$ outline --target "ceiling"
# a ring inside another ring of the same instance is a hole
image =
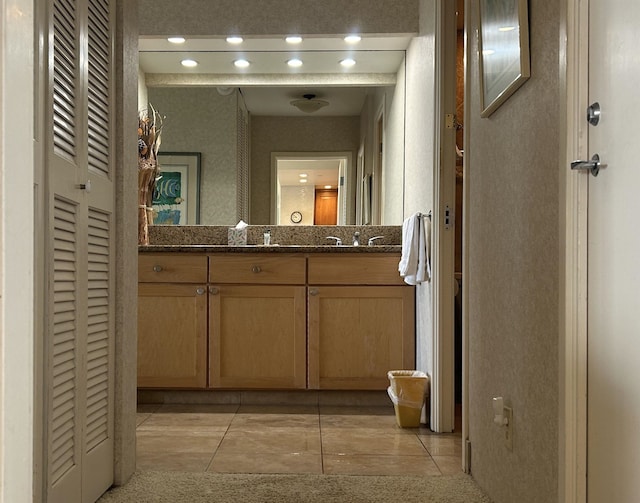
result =
[[[250,113],[257,115],[309,116],[289,104],[292,100],[301,98],[305,94],[315,94],[317,98],[327,100],[330,105],[315,112],[313,116],[328,116],[359,115],[367,94],[374,87],[395,82],[395,76],[404,60],[405,51],[411,40],[411,35],[401,36],[365,37],[356,44],[348,44],[340,37],[319,37],[305,38],[300,44],[290,45],[282,38],[247,38],[239,45],[232,45],[222,38],[199,38],[187,40],[182,44],[172,44],[164,37],[143,37],[139,39],[140,69],[146,74],[148,85],[212,85],[220,87],[240,87]],[[243,57],[252,63],[248,69],[237,69],[232,62]],[[291,68],[285,62],[294,57],[303,60],[302,68]],[[344,58],[353,58],[357,63],[347,70],[338,64]],[[179,63],[188,57],[198,62],[197,68],[186,68]]]
[[[340,163],[340,159],[300,159],[296,160],[280,159],[277,164],[277,172],[278,180],[281,186],[298,186],[302,185],[310,187],[330,185],[334,188],[337,188]],[[301,183],[300,179],[306,179],[307,183]],[[300,174],[305,174],[307,177],[300,177]]]

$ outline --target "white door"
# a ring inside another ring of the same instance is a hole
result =
[[[638,158],[640,103],[640,58],[638,54],[638,39],[640,35],[640,2],[636,0],[590,0],[589,17],[589,101],[601,104],[600,123],[588,127],[589,157],[597,153],[607,167],[600,170],[597,178],[589,175],[588,255],[588,399],[587,490],[589,503],[630,503],[639,501],[640,481],[638,470],[640,462],[640,278],[640,165]]]

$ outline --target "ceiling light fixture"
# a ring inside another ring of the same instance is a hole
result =
[[[359,42],[361,41],[361,37],[359,35],[351,34],[353,35],[348,35],[344,37],[344,41],[350,44],[354,44]]]
[[[168,42],[175,44],[180,44],[184,43],[186,39],[184,37],[174,36],[175,37],[170,37],[166,40],[168,40]]]
[[[233,64],[238,68],[246,68],[250,66],[250,62],[244,59],[237,59],[239,60],[235,60]]]
[[[325,185],[324,188],[326,189],[330,189],[333,187],[330,185]]]
[[[198,62],[192,59],[185,59],[181,61],[181,64],[186,67],[191,68],[198,66]]]
[[[293,58],[287,61],[288,66],[295,68],[301,67],[303,64],[302,60],[301,60],[297,58]]]
[[[299,176],[301,178],[307,178],[308,175],[305,173],[300,173]]]
[[[290,35],[292,36],[287,36],[285,39],[286,42],[290,44],[298,44],[302,42],[302,37],[297,35]]]
[[[231,44],[241,44],[243,41],[243,37],[239,36],[230,36],[226,38],[226,41]]]
[[[346,68],[348,68],[353,67],[356,63],[356,61],[350,58],[346,58],[346,59],[340,61],[340,65]]]
[[[329,105],[328,101],[317,99],[315,94],[304,94],[303,99],[299,99],[291,101],[290,104],[298,108],[301,112],[308,113],[313,113],[324,107]]]

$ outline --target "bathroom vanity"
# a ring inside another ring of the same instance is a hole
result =
[[[388,385],[387,370],[412,369],[415,364],[415,313],[414,288],[405,284],[397,273],[400,246],[238,246],[187,245],[140,247],[139,259],[138,382],[139,388],[184,389],[277,389],[384,390]]]

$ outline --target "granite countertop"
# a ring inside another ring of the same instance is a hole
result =
[[[198,225],[194,226],[149,226],[149,245],[139,246],[139,252],[230,253],[363,253],[401,253],[402,226],[283,226],[249,225],[246,229],[246,242],[251,244],[240,246],[228,245],[229,226],[217,226]],[[255,244],[263,242],[263,234],[269,230],[272,245],[267,246]],[[350,244],[357,232],[360,239],[360,246],[354,246]],[[336,246],[330,239],[340,238],[345,245]],[[374,237],[379,238],[374,246],[368,246],[368,240]]]
[[[386,245],[368,246],[364,245],[358,246],[344,245],[340,246],[332,245],[271,245],[269,246],[257,245],[233,246],[204,244],[206,245],[155,245],[139,246],[139,253],[177,252],[186,253],[300,253],[400,253],[402,248],[401,245]]]

